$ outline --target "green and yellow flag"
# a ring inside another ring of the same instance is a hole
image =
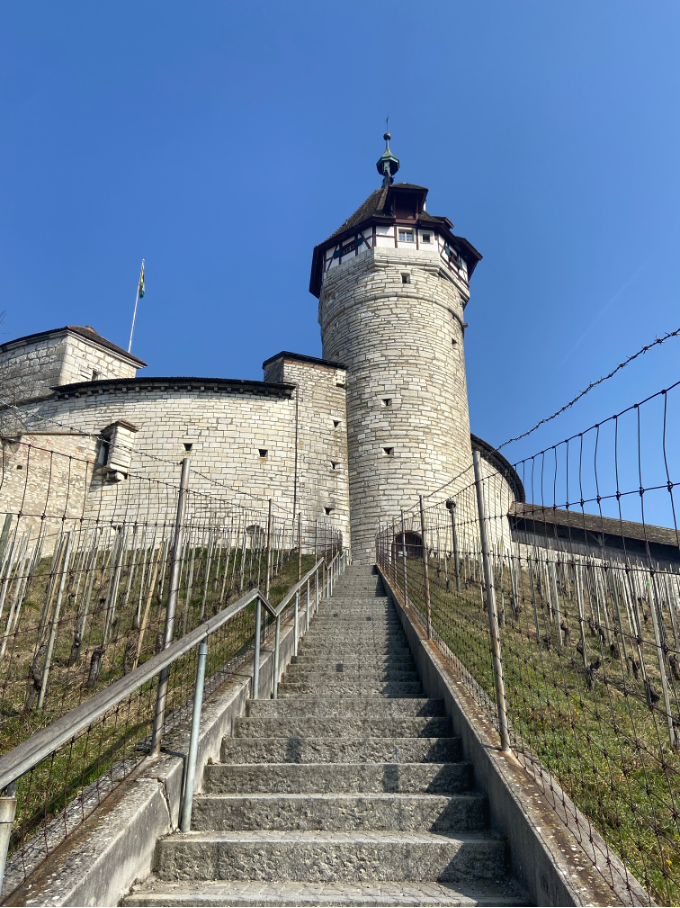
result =
[[[144,271],[144,260],[143,260],[141,268],[139,283],[138,290],[138,294],[140,299],[144,297],[145,290]]]

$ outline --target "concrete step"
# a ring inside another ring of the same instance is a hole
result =
[[[313,644],[306,643],[304,637],[299,647],[299,653],[306,654],[312,652],[317,655],[326,654],[333,657],[337,656],[365,654],[388,655],[395,655],[406,656],[411,654],[407,644],[394,644],[390,645],[368,642],[359,642],[355,644],[337,643],[330,642],[326,644],[317,643]],[[336,661],[343,661],[339,657]]]
[[[328,664],[360,667],[366,665],[372,666],[377,665],[383,665],[396,668],[401,668],[415,664],[410,653],[406,656],[390,655],[384,655],[380,656],[355,654],[345,654],[341,661],[330,663],[326,654],[316,655],[312,653],[307,654],[300,652],[297,656],[293,656],[290,665],[328,665]]]
[[[489,835],[471,834],[448,836],[432,833],[380,832],[376,833],[247,831],[177,834],[160,840],[157,849],[157,875],[162,880],[238,880],[318,882],[395,881],[428,881],[475,882],[502,879],[505,874],[506,845],[502,838]]]
[[[451,721],[449,717],[397,717],[385,718],[352,716],[327,718],[299,717],[268,718],[240,717],[235,720],[233,733],[235,738],[331,738],[335,737],[339,739],[365,736],[378,737],[442,737],[451,734]]]
[[[192,832],[251,830],[310,831],[341,831],[348,832],[374,830],[425,831],[443,833],[466,833],[482,831],[486,822],[486,798],[475,792],[453,795],[379,793],[361,794],[350,793],[282,794],[207,794],[194,797],[192,817]]]
[[[335,611],[370,609],[385,609],[390,611],[391,613],[396,614],[396,610],[390,598],[385,595],[373,595],[365,593],[360,595],[342,594],[338,593],[331,598],[326,599],[321,602],[323,608]]]
[[[319,643],[324,644],[328,642],[345,642],[353,644],[363,642],[370,642],[384,644],[396,643],[405,645],[407,639],[402,629],[392,631],[377,629],[373,629],[369,624],[365,627],[357,627],[344,625],[333,630],[323,631],[315,630],[313,624],[311,630],[303,637],[306,645]]]
[[[414,793],[460,793],[470,790],[473,781],[471,764],[463,761],[447,763],[332,763],[209,764],[204,768],[203,787],[205,794],[228,793],[376,793],[385,792]]]
[[[251,739],[224,737],[221,749],[221,759],[223,763],[285,763],[298,764],[321,763],[336,764],[359,763],[434,763],[457,762],[461,757],[460,740],[455,737],[408,737],[308,738]]]
[[[376,615],[383,614],[393,616],[398,616],[395,608],[389,597],[353,597],[343,598],[338,596],[331,599],[323,600],[320,604],[318,612],[319,616],[333,615],[338,616],[351,614],[362,615]]]
[[[323,684],[323,689],[316,683],[301,682],[281,683],[278,688],[278,699],[305,697],[317,697],[322,694],[325,698],[335,696],[340,697],[355,696],[398,698],[422,697],[422,684],[418,682],[381,682],[367,681],[350,683],[346,681]]]
[[[369,623],[383,621],[395,622],[399,620],[397,615],[392,606],[379,607],[373,606],[346,608],[335,605],[331,607],[323,606],[316,617],[319,621],[358,622],[364,622]]]
[[[397,716],[407,717],[428,716],[445,716],[444,701],[440,699],[416,698],[394,699],[375,697],[352,698],[334,697],[318,697],[280,700],[248,700],[246,706],[246,715],[252,717],[287,717],[378,716],[384,717]]]
[[[219,906],[236,906],[242,908],[253,906],[283,906],[287,908],[313,906],[336,906],[340,908],[380,908],[390,906],[397,908],[443,908],[447,906],[495,908],[513,908],[529,904],[526,895],[510,883],[504,885],[470,886],[420,881],[416,883],[386,881],[382,882],[362,881],[356,884],[279,882],[269,883],[249,881],[215,881],[168,883],[154,878],[132,892],[121,904],[125,906],[184,908],[211,908]]]
[[[286,682],[306,682],[322,685],[327,682],[342,679],[353,681],[372,680],[386,682],[390,681],[413,682],[419,681],[420,676],[416,670],[402,670],[390,668],[357,668],[349,667],[338,670],[329,669],[325,671],[317,668],[310,668],[306,666],[290,666],[284,676]]]
[[[354,620],[343,616],[313,620],[308,633],[320,636],[330,633],[337,633],[341,631],[348,631],[354,633],[364,632],[379,633],[403,633],[402,623],[381,617],[365,616]]]

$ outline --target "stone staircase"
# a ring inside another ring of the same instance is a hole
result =
[[[206,766],[202,793],[195,798],[191,834],[174,834],[158,842],[156,876],[124,900],[125,905],[172,906],[219,905],[525,905],[526,897],[506,874],[506,842],[488,829],[486,799],[472,788],[472,767],[461,759],[460,748],[440,700],[423,698],[420,680],[395,610],[370,566],[351,566],[337,584],[333,597],[323,602],[280,685],[278,700],[249,701],[246,715],[236,721],[233,737],[224,739],[220,764]]]

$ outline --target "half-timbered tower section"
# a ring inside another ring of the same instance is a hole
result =
[[[375,535],[380,519],[445,484],[472,463],[464,352],[465,308],[469,299],[469,281],[481,256],[467,240],[454,234],[450,220],[426,212],[427,188],[392,181],[399,165],[389,148],[389,133],[387,148],[377,165],[384,182],[331,237],[314,249],[310,289],[318,298],[324,359],[347,365],[347,432],[351,525],[354,559],[365,562],[373,559]]]

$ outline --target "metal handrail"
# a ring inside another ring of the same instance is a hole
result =
[[[277,607],[273,607],[258,588],[251,591],[212,618],[206,621],[161,652],[128,674],[18,745],[0,758],[0,790],[4,789],[33,768],[40,762],[134,692],[140,687],[212,634],[257,598],[274,619],[278,618],[296,593],[323,563],[324,559],[320,559],[315,565],[291,590]]]
[[[276,698],[278,681],[281,616],[295,596],[295,655],[297,650],[299,595],[303,586],[307,585],[307,629],[309,625],[310,579],[315,575],[315,599],[318,608],[319,596],[330,595],[334,576],[348,563],[344,552],[338,552],[327,566],[323,557],[294,585],[277,607],[272,606],[267,597],[257,588],[251,591],[125,676],[0,757],[0,891],[2,887],[11,831],[16,809],[16,781],[139,688],[158,675],[160,688],[169,666],[199,644],[190,741],[186,764],[186,776],[181,808],[181,830],[187,832],[190,828],[199,741],[205,670],[208,650],[207,639],[253,601],[257,601],[253,684],[251,695],[255,700],[258,696],[261,638],[261,610],[263,606],[276,622],[273,689]],[[157,730],[158,707],[153,728],[158,746],[149,753],[153,757],[159,752],[161,725]],[[323,565],[324,575],[320,592],[318,572]]]

